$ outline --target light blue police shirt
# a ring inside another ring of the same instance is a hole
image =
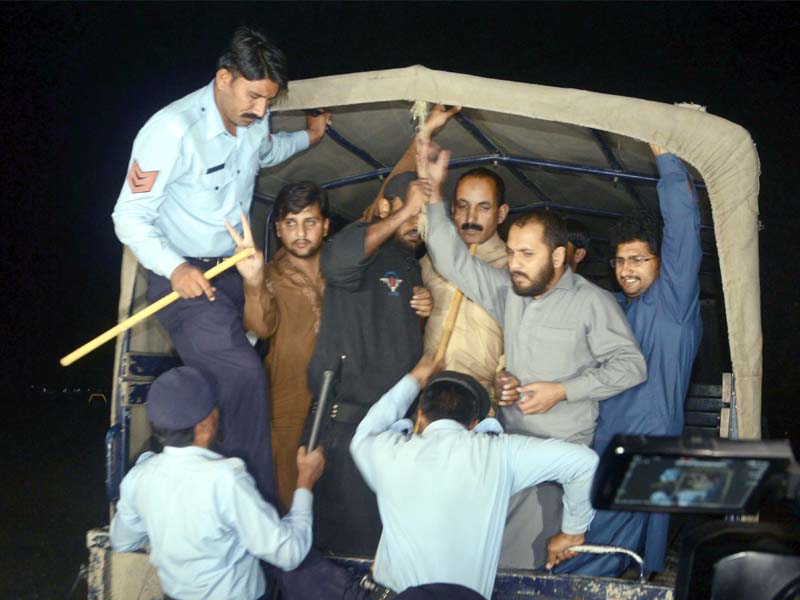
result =
[[[118,238],[131,249],[145,267],[167,278],[186,257],[228,256],[234,254],[235,246],[224,226],[226,220],[241,232],[240,213],[249,214],[256,177],[260,168],[277,164],[310,146],[306,131],[269,133],[269,114],[246,127],[238,127],[236,137],[228,133],[213,97],[213,82],[166,107],[150,118],[135,138],[127,175],[112,215]]]
[[[266,589],[259,558],[284,570],[294,569],[307,556],[312,540],[312,493],[302,488],[295,491],[291,511],[281,519],[275,509],[260,496],[242,461],[237,458],[225,458],[207,449],[192,446],[183,448],[167,447],[159,454],[145,453],[123,480],[116,514],[111,524],[110,539],[114,551],[129,552],[140,548],[150,540],[150,561],[157,569],[164,593],[183,600],[240,598],[246,600],[260,598]]]
[[[413,586],[436,582],[461,584],[490,599],[493,589],[509,499],[516,492],[544,481],[557,481],[564,486],[562,532],[578,535],[586,531],[594,515],[588,496],[599,457],[587,447],[556,440],[514,435],[475,434],[453,420],[437,420],[426,427],[422,434],[409,436],[391,429],[392,424],[403,416],[419,392],[416,380],[408,374],[373,406],[358,427],[349,448],[366,482],[376,492],[383,528],[374,564],[374,579],[398,593]]]

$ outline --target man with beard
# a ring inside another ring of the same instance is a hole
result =
[[[428,149],[423,142],[418,153],[419,173],[431,179],[433,193],[428,204],[428,251],[436,269],[474,301],[478,302],[503,326],[506,366],[523,384],[516,389],[519,399],[500,407],[499,416],[507,432],[555,438],[588,445],[593,440],[598,403],[646,380],[646,365],[625,317],[612,295],[566,268],[567,231],[562,219],[549,210],[523,215],[512,224],[507,241],[508,269],[497,269],[470,255],[447,213],[440,193],[450,153],[442,151],[435,163],[430,163]],[[515,495],[511,501],[500,566],[528,568],[545,563],[547,539],[556,533],[560,517],[560,490],[552,484]]]
[[[409,187],[421,187],[414,173],[404,173],[394,177],[387,185],[377,207],[379,215],[370,223],[356,222],[341,230],[321,250],[321,267],[325,282],[320,333],[308,370],[309,387],[315,397],[319,395],[323,371],[334,367],[345,356],[338,386],[327,408],[320,440],[328,454],[330,467],[317,487],[314,536],[316,546],[324,551],[357,556],[373,556],[380,534],[380,521],[374,493],[366,486],[347,449],[356,427],[372,405],[398,380],[414,366],[422,354],[422,317],[428,317],[431,309],[430,293],[423,288],[416,254],[422,243],[417,227],[417,219],[425,193],[409,193]],[[313,408],[305,424],[308,431],[314,417]]]
[[[237,222],[242,211],[249,212],[255,179],[260,168],[278,164],[320,140],[330,117],[327,113],[308,119],[306,131],[271,134],[269,123],[269,104],[286,91],[288,84],[286,58],[262,33],[246,27],[236,30],[229,49],[219,58],[214,79],[207,85],[157,112],[142,128],[134,141],[128,174],[112,215],[119,240],[128,246],[147,270],[147,299],[151,302],[173,291],[182,298],[157,314],[184,364],[210,373],[217,381],[224,439],[215,447],[224,455],[243,458],[264,497],[274,499],[275,483],[271,459],[267,383],[264,370],[242,327],[243,287],[238,271],[231,269],[214,279],[213,286],[202,273],[234,253],[234,245],[225,229],[224,221]]]
[[[276,510],[259,495],[253,480],[240,459],[224,457],[210,450],[220,419],[215,381],[192,367],[179,367],[159,376],[150,387],[145,407],[155,435],[164,446],[162,453],[145,452],[122,481],[117,511],[110,527],[110,538],[113,549],[122,552],[135,551],[150,542],[150,561],[156,569],[164,592],[171,597],[184,599],[217,598],[237,598],[252,600],[264,596],[265,580],[259,561],[263,560],[281,570],[293,569],[304,559],[311,545],[312,509],[312,487],[323,471],[325,460],[319,447],[308,455],[303,447],[296,454],[298,470],[297,487],[290,512],[281,519]]]
[[[261,339],[270,339],[269,351],[264,362],[269,381],[272,458],[275,469],[278,496],[284,509],[290,505],[297,476],[295,456],[303,426],[311,402],[306,373],[319,330],[324,282],[320,269],[320,250],[329,228],[327,193],[312,181],[287,184],[278,192],[272,211],[277,215],[276,234],[282,245],[272,260],[265,265],[261,251],[238,263],[237,267],[244,281],[245,300],[243,326]],[[229,225],[229,231],[237,244],[237,251],[254,246],[248,222],[243,218],[244,239]]]
[[[456,185],[451,214],[461,238],[467,246],[477,244],[475,256],[487,264],[497,268],[505,268],[507,264],[505,245],[497,234],[497,226],[504,221],[508,213],[508,206],[504,200],[505,186],[501,177],[491,170],[479,166],[461,175]],[[503,334],[499,323],[477,303],[465,297],[461,302],[445,354],[443,368],[469,374],[482,384],[490,396],[494,396],[493,380],[503,352]],[[421,260],[423,282],[433,295],[434,307],[425,329],[425,353],[432,355],[436,354],[456,287],[439,274],[427,256]]]
[[[616,255],[611,260],[621,292],[616,295],[647,360],[649,375],[645,383],[609,399],[601,404],[593,448],[599,453],[604,452],[614,435],[619,433],[664,436],[682,435],[684,414],[683,407],[694,361],[702,336],[702,324],[699,301],[700,289],[698,277],[702,258],[698,201],[694,183],[679,158],[651,144],[659,173],[658,193],[663,225],[656,214],[644,212],[630,213],[615,224],[610,233],[610,244]],[[645,568],[651,572],[663,571],[668,531],[668,514],[600,511],[587,540],[591,543],[621,546],[644,554]],[[583,555],[564,571],[588,575],[616,576],[623,572],[630,561],[621,555],[594,556]]]

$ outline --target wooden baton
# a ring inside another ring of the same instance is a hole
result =
[[[456,289],[452,298],[445,320],[440,341],[434,357],[434,365],[442,360],[444,356],[452,334],[463,296],[461,289]],[[478,244],[471,244],[469,248],[470,255],[474,256],[477,250]]]
[[[174,291],[146,307],[90,341],[60,359],[60,364],[65,367],[71,364],[102,345],[180,298],[177,292]],[[209,280],[233,266],[239,262],[255,253],[255,248],[247,248],[221,262],[204,273],[204,277]]]

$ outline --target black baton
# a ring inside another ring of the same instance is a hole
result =
[[[334,383],[340,372],[341,366],[345,357],[343,354],[334,368],[323,371],[321,388],[317,404],[316,412],[312,426],[307,449],[308,454],[316,447],[322,422],[322,417],[325,410],[330,393]]]

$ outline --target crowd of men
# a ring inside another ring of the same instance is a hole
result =
[[[286,598],[490,598],[498,566],[615,576],[627,568],[624,557],[577,555],[569,549],[585,541],[644,550],[648,571],[663,570],[667,516],[593,511],[588,496],[598,457],[616,433],[676,435],[683,429],[682,405],[701,334],[698,275],[701,255],[697,198],[690,175],[676,157],[655,146],[660,214],[633,214],[617,223],[611,235],[612,264],[620,290],[615,296],[576,273],[591,241],[584,225],[548,211],[521,214],[511,222],[505,244],[496,230],[510,216],[503,179],[493,169],[475,168],[460,174],[452,198],[443,198],[450,154],[431,140],[458,110],[436,107],[362,218],[329,237],[329,208],[325,191],[312,181],[289,183],[276,196],[273,212],[281,248],[267,264],[259,250],[209,283],[202,273],[240,249],[256,247],[247,220],[257,171],[308,149],[323,138],[331,113],[308,117],[305,131],[270,133],[269,105],[287,89],[286,56],[258,31],[240,27],[208,85],[158,111],[139,132],[113,216],[117,233],[147,271],[150,300],[176,290],[182,299],[158,315],[184,365],[155,380],[147,397],[147,416],[164,451],[144,454],[124,479],[110,535],[114,549],[126,552],[150,543],[150,559],[169,598],[261,598],[273,580]],[[305,447],[318,407],[322,372],[340,362],[341,378],[322,417],[321,447],[307,453]],[[328,554],[375,558],[370,575],[358,580],[326,558]],[[246,337],[247,330],[270,343],[263,363]]]

